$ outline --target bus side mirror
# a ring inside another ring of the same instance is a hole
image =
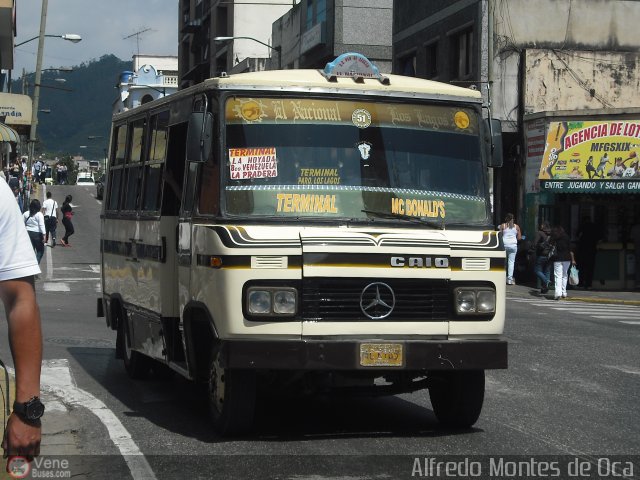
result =
[[[487,138],[486,146],[487,154],[487,164],[489,167],[498,168],[503,166],[503,157],[502,134],[501,121],[498,119],[485,119],[486,126]]]
[[[189,119],[187,134],[187,162],[204,162],[208,159],[211,152],[212,143],[213,121],[213,116],[211,112],[192,112]]]

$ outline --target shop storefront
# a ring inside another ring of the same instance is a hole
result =
[[[599,289],[629,289],[634,287],[635,259],[632,226],[640,221],[640,115],[633,118],[604,116],[588,118],[537,118],[527,125],[527,145],[531,154],[527,159],[527,188],[526,199],[528,228],[534,230],[543,219],[561,226],[570,234],[576,254],[589,242],[582,233],[589,229],[591,237],[597,237],[592,287]],[[541,144],[540,139],[544,137],[544,149]],[[542,151],[536,166],[535,160]]]

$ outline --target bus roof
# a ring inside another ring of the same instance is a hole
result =
[[[439,98],[475,102],[483,100],[478,90],[418,78],[395,75],[386,75],[389,81],[387,85],[375,78],[364,78],[360,83],[351,78],[339,77],[330,82],[319,70],[303,69],[293,69],[291,70],[278,70],[233,74],[228,76],[212,78],[204,82],[207,87],[227,89],[248,89],[253,90],[274,89],[290,91],[299,90],[317,92],[337,92],[342,91],[365,92],[377,95],[390,95],[399,94],[404,97]]]

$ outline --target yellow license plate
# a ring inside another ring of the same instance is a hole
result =
[[[360,344],[360,365],[364,367],[401,367],[404,365],[403,350],[403,344]]]

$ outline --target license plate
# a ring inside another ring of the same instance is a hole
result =
[[[404,365],[403,352],[403,344],[390,344],[384,343],[382,344],[360,344],[360,365],[364,367],[401,367]]]

